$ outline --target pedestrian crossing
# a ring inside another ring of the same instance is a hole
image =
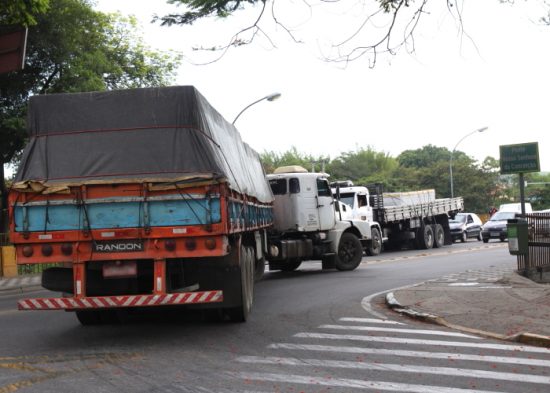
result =
[[[521,393],[550,391],[550,349],[490,341],[477,336],[439,329],[427,329],[389,320],[370,318],[343,317],[335,324],[323,324],[310,331],[297,332],[283,342],[270,343],[261,354],[240,355],[234,360],[243,366],[237,370],[225,372],[226,377],[246,384],[247,389],[238,391],[250,393],[287,392],[329,392],[333,393],[354,392],[453,393]]]

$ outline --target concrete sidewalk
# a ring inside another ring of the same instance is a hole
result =
[[[27,289],[34,289],[41,288],[41,274],[36,274],[34,275],[29,275],[21,276],[10,278],[0,277],[0,291],[9,291],[18,290],[23,291]]]
[[[405,314],[411,317],[446,326],[459,330],[494,338],[521,342],[529,344],[550,347],[550,285],[538,284],[517,274],[512,268],[491,268],[447,276],[417,285],[396,290],[386,295],[386,304],[395,311]]]

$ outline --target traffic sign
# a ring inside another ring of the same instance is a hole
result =
[[[500,145],[500,170],[501,174],[514,174],[532,172],[540,172],[539,152],[538,147],[538,142],[531,143],[527,143],[510,145]]]

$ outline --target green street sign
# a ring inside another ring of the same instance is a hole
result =
[[[511,145],[503,145],[499,146],[500,150],[500,170],[501,174],[514,174],[532,172],[540,172],[539,152],[538,147],[538,142],[531,143],[527,143]]]

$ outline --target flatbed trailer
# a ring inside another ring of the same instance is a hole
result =
[[[82,324],[100,323],[116,310],[127,308],[182,306],[216,310],[217,315],[235,321],[245,321],[252,307],[255,279],[259,278],[265,269],[266,231],[273,223],[272,195],[257,153],[242,142],[236,129],[222,118],[192,86],[123,90],[119,91],[38,96],[31,98],[29,124],[30,138],[9,197],[10,239],[15,245],[18,264],[59,264],[43,272],[42,286],[60,293],[58,297],[24,299],[18,302],[20,310],[58,310],[75,311]]]

